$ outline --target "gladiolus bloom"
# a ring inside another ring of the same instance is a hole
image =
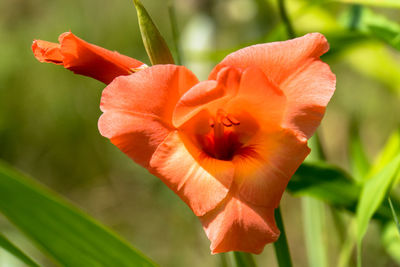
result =
[[[123,75],[128,75],[146,66],[146,65],[137,60],[86,42],[70,32],[65,32],[59,36],[59,44],[40,40],[35,40],[32,45],[32,49],[35,56],[40,62],[53,63],[59,65],[61,65],[77,74],[88,76],[96,79],[106,84],[108,84],[116,77]]]
[[[277,240],[279,233],[274,220],[274,209],[277,208],[288,181],[308,154],[307,140],[311,137],[322,119],[327,105],[335,89],[335,77],[328,66],[318,58],[330,48],[325,37],[317,32],[289,41],[255,45],[237,51],[229,55],[212,70],[208,80],[199,82],[193,73],[183,66],[169,65],[156,65],[128,75],[115,78],[103,91],[100,107],[103,113],[99,120],[99,131],[136,162],[158,177],[179,196],[199,218],[210,241],[212,253],[239,251],[260,253],[266,244]]]

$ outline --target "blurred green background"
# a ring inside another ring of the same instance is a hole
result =
[[[131,1],[80,0],[2,0],[0,7],[0,159],[35,177],[82,208],[92,216],[113,229],[162,266],[217,266],[221,258],[210,255],[208,241],[197,219],[183,202],[159,180],[137,165],[98,133],[97,120],[100,115],[99,104],[103,84],[89,78],[75,75],[59,66],[39,63],[33,56],[30,46],[34,38],[56,42],[59,34],[69,30],[86,41],[131,56],[149,64],[140,36],[134,7]],[[400,53],[392,33],[400,33],[400,9],[358,6],[330,1],[312,1],[290,0],[286,4],[297,35],[318,31],[326,35],[333,49],[322,59],[329,63],[337,78],[337,90],[329,106],[321,128],[322,142],[326,150],[328,161],[349,170],[348,145],[350,124],[355,123],[368,156],[372,160],[400,121]],[[287,39],[285,28],[280,19],[276,0],[175,0],[173,4],[176,12],[184,64],[194,71],[201,79],[205,79],[212,67],[228,53],[250,44]],[[304,242],[300,199],[284,194],[282,206],[291,252],[295,266],[308,266]],[[397,266],[379,245],[380,234],[374,225],[369,230],[364,246],[364,266]],[[173,49],[167,1],[142,0],[169,45]],[[52,266],[25,239],[6,219],[0,216],[0,232],[14,239],[20,247],[33,251],[35,258],[45,266]],[[331,214],[326,210],[324,239],[329,248],[329,261],[333,267],[337,260],[338,234],[333,230]],[[256,259],[260,266],[277,266],[271,245]],[[0,266],[19,266],[17,261],[0,249]],[[385,25],[389,32],[376,31],[370,24]]]

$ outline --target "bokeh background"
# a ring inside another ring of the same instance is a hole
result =
[[[34,38],[56,42],[59,34],[70,30],[79,37],[90,42],[149,63],[141,39],[133,3],[128,0],[68,0],[1,0],[0,5],[0,159],[29,174],[68,199],[92,216],[113,229],[162,266],[176,267],[183,266],[218,266],[220,257],[210,255],[208,241],[197,219],[183,202],[159,180],[137,165],[99,134],[96,123],[100,115],[99,104],[103,84],[86,77],[75,75],[59,66],[39,63],[33,56],[30,46]],[[400,22],[400,9],[357,6],[330,1],[287,0],[287,9],[297,35],[318,31],[326,35],[333,49],[323,57],[337,76],[337,90],[327,110],[320,132],[328,161],[349,170],[348,143],[351,123],[357,126],[368,157],[372,160],[384,144],[390,133],[400,125],[400,52],[379,38],[372,37],[357,14],[374,14],[393,22],[394,29]],[[175,8],[183,62],[204,80],[212,67],[228,53],[252,44],[287,39],[285,28],[280,19],[276,0],[176,0],[171,2]],[[301,199],[285,193],[281,204],[292,255],[295,266],[308,266],[301,209]],[[373,224],[369,229],[364,245],[364,266],[397,266],[381,246],[378,226]],[[169,45],[173,48],[171,28],[168,12],[168,1],[142,0]],[[4,218],[0,216],[0,232],[13,239],[19,246],[33,252],[34,258],[46,266],[53,266]],[[338,236],[332,225],[333,218],[329,210],[324,209],[324,237],[329,248],[328,257],[331,266],[335,266],[339,252],[337,248]],[[262,254],[255,257],[260,266],[276,266],[272,246],[268,244]],[[0,250],[0,266],[20,266],[18,262],[4,251]]]

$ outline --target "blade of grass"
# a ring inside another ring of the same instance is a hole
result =
[[[393,260],[397,262],[398,266],[400,266],[400,241],[398,229],[395,224],[391,221],[384,226],[382,233],[381,240],[382,244],[385,248],[386,252],[391,256]]]
[[[60,266],[149,266],[156,266],[152,261],[100,224],[69,203],[52,192],[3,163],[0,163],[0,211],[16,226],[40,248],[55,260]]]
[[[357,252],[358,266],[361,266],[362,241],[367,229],[370,220],[375,212],[379,207],[382,203],[385,196],[389,190],[392,183],[395,177],[397,176],[400,169],[400,155],[396,157],[380,171],[375,175],[366,181],[362,189],[357,208],[356,216],[357,224]]]
[[[396,0],[330,0],[333,2],[338,2],[351,4],[355,4],[368,5],[380,7],[395,8],[400,8],[400,1]]]
[[[0,247],[1,247],[10,253],[23,262],[27,265],[31,267],[38,267],[40,266],[36,263],[22,251],[8,240],[7,238],[0,233]]]
[[[368,177],[371,177],[377,173],[391,161],[394,157],[400,153],[400,128],[394,131],[390,136],[384,147],[379,154],[377,158],[373,163],[372,167],[369,173],[368,172]]]
[[[388,202],[392,212],[393,218],[394,221],[400,234],[400,226],[398,218],[396,212],[394,208],[391,200],[389,196],[388,198]]]
[[[355,247],[356,243],[356,234],[355,236],[356,228],[356,221],[352,218],[350,225],[347,230],[347,233],[346,238],[342,246],[341,246],[337,267],[342,267],[355,266],[353,265],[349,265],[349,264],[351,260],[352,253]]]
[[[349,154],[350,164],[353,176],[357,182],[361,182],[366,179],[368,172],[370,169],[370,164],[368,159],[365,153],[363,145],[361,140],[359,131],[358,124],[353,120],[350,126],[350,135]]]
[[[325,244],[323,238],[325,230],[325,208],[323,204],[320,200],[308,197],[302,197],[302,216],[304,224],[303,225],[308,262],[310,267],[323,267],[327,266],[327,256]],[[326,159],[324,151],[320,141],[319,133],[317,132],[308,143],[311,148],[311,152],[306,161],[322,161]],[[319,177],[319,179],[324,179],[324,177]]]
[[[308,197],[303,197],[302,202],[303,222],[306,245],[307,250],[308,266],[313,267],[324,267],[328,266],[327,261],[325,243],[323,238],[323,234],[325,229],[325,220],[324,222],[325,214],[325,208],[322,202],[316,199]]]

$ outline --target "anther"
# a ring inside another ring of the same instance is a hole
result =
[[[209,120],[209,124],[212,129],[215,125],[215,122],[213,118],[210,118]]]
[[[228,116],[227,114],[227,119],[232,123],[230,124],[236,125],[240,125],[240,121],[236,119],[236,118],[229,114]]]
[[[223,117],[221,121],[222,124],[227,127],[231,127],[233,125],[231,121],[230,121],[228,117]]]

